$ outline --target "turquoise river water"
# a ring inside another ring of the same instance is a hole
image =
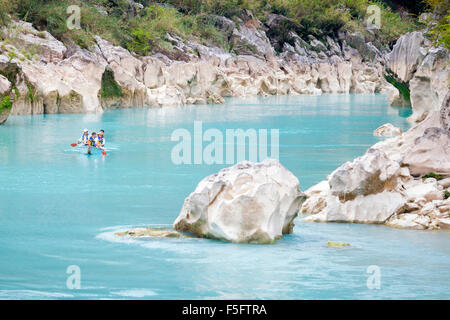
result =
[[[203,129],[216,128],[223,132],[227,129],[279,129],[279,160],[299,178],[302,191],[326,178],[329,173],[344,162],[363,154],[368,147],[381,139],[372,135],[373,129],[388,122],[407,130],[409,109],[389,107],[386,98],[380,95],[324,95],[320,96],[286,96],[227,100],[227,105],[109,110],[100,115],[52,115],[12,116],[0,130],[0,299],[344,299],[450,299],[450,233],[442,231],[421,231],[399,230],[377,225],[296,222],[295,232],[271,245],[242,245],[204,239],[165,239],[135,240],[117,237],[115,232],[138,226],[170,226],[176,218],[185,198],[202,178],[229,165],[175,165],[171,159],[171,150],[177,143],[170,140],[174,129],[184,128],[193,133],[193,120],[203,121]],[[70,147],[85,127],[94,130],[105,129],[108,156],[86,155],[79,149]],[[379,290],[367,285],[369,266],[377,266],[379,271]],[[67,285],[71,265],[79,269],[79,289]],[[336,249],[325,247],[328,240],[350,242],[350,247]]]

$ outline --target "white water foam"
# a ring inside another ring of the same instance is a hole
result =
[[[27,300],[32,299],[52,299],[69,298],[73,298],[74,296],[70,294],[67,294],[55,292],[47,292],[31,290],[0,290],[0,299],[9,300],[23,299]]]
[[[123,297],[140,298],[152,296],[156,296],[157,294],[156,292],[148,289],[129,289],[127,290],[123,290],[112,292],[110,292],[111,294],[121,296]]]

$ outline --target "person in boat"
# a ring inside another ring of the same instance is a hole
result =
[[[89,146],[94,147],[97,145],[97,136],[96,132],[92,132],[88,139],[86,144]]]
[[[88,129],[84,129],[83,133],[80,139],[78,140],[78,144],[83,143],[81,144],[86,145],[88,140],[89,140],[90,135],[89,137]]]
[[[88,146],[87,154],[91,154],[92,150],[92,147],[96,147],[97,143],[97,134],[94,132],[92,132],[88,140],[86,145]]]
[[[104,129],[100,130],[98,134],[97,133],[96,145],[98,148],[103,149],[104,149],[105,144]]]

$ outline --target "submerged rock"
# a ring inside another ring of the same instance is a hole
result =
[[[271,243],[284,234],[292,233],[294,225],[293,219],[297,216],[299,207],[304,200],[304,194],[300,192],[298,179],[275,159],[267,159],[259,163],[245,161],[224,169],[215,174],[205,178],[200,182],[194,192],[187,197],[179,215],[174,224],[175,230],[190,232],[199,237],[204,237],[242,243]]]
[[[350,246],[350,244],[345,242],[337,241],[327,241],[326,245],[329,247],[337,248]]]
[[[402,134],[402,130],[401,129],[394,126],[390,123],[387,123],[377,128],[373,133],[374,136],[396,136]]]
[[[176,231],[163,228],[152,228],[149,227],[145,228],[135,228],[122,232],[118,232],[114,235],[121,236],[142,237],[146,236],[147,237],[159,237],[176,238],[183,237],[183,235]]]

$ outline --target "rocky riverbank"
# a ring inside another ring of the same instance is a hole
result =
[[[264,25],[250,14],[237,22],[219,16],[215,17],[216,24],[226,32],[234,49],[233,54],[218,47],[209,47],[168,34],[174,50],[165,53],[157,52],[150,56],[138,56],[99,37],[95,37],[95,45],[88,50],[74,44],[67,46],[45,31],[37,31],[30,23],[15,21],[1,31],[3,39],[0,43],[0,88],[2,97],[9,95],[12,102],[12,108],[1,116],[4,122],[8,114],[77,113],[101,112],[109,108],[178,106],[188,104],[223,103],[223,97],[288,94],[357,93],[385,93],[391,104],[401,104],[403,99],[396,87],[386,81],[385,76],[387,70],[400,80],[410,85],[414,121],[422,120],[430,110],[437,110],[447,87],[448,75],[448,51],[441,48],[436,49],[418,32],[407,34],[400,38],[391,52],[386,48],[379,50],[374,44],[377,38],[365,39],[361,34],[342,32],[335,40],[328,36],[325,41],[320,41],[313,36],[303,39],[296,34],[294,22],[281,15],[271,14]],[[281,34],[288,29],[288,34]]]
[[[450,92],[446,97],[440,111],[434,111],[421,123],[399,136],[377,143],[362,156],[351,162],[347,162],[330,174],[327,179],[312,187],[305,192],[308,198],[301,207],[301,212],[308,215],[304,221],[325,222],[329,221],[340,222],[371,223],[385,224],[393,227],[417,229],[450,229]]]

